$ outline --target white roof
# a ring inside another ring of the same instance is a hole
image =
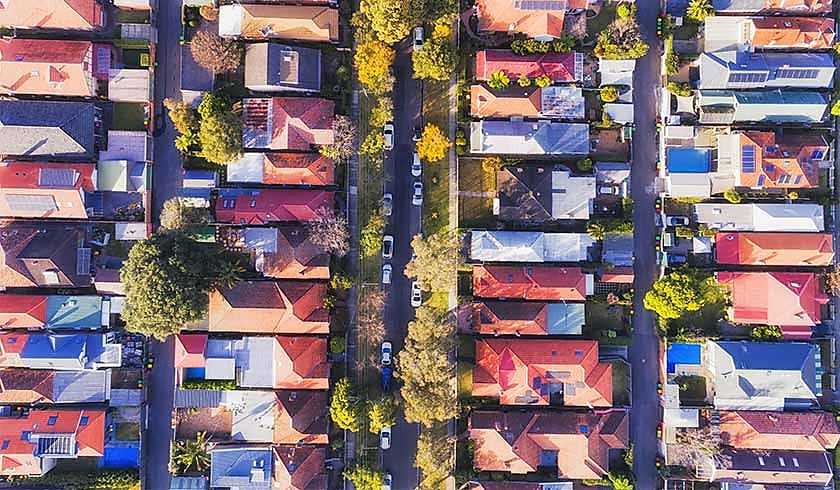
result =
[[[147,69],[110,69],[109,74],[109,90],[108,95],[110,100],[114,102],[148,102],[151,98],[150,71]]]
[[[142,131],[108,130],[108,146],[106,151],[100,152],[99,160],[126,160],[140,162],[149,161],[151,158],[151,140],[146,132]]]
[[[749,18],[745,17],[727,16],[712,16],[705,19],[704,34],[704,52],[711,52],[729,50],[744,50],[751,37],[747,38],[743,35],[746,29],[750,29],[751,22]]]
[[[278,232],[276,228],[259,228],[249,227],[244,230],[244,235],[245,247],[251,250],[260,251],[268,253],[276,253],[277,249],[277,237]]]
[[[115,223],[115,240],[140,240],[148,238],[147,228],[145,223],[139,222],[133,222],[129,223]]]
[[[695,408],[664,408],[664,422],[668,427],[685,428],[695,428],[699,427],[699,410]]]
[[[147,10],[151,9],[151,0],[114,0],[113,5],[120,8],[139,9]]]
[[[273,391],[246,391],[234,390],[223,392],[222,405],[226,406],[232,413],[231,439],[235,441],[262,442],[274,442],[274,423],[276,396]]]
[[[218,16],[219,32],[219,36],[238,36],[241,34],[242,30],[243,8],[239,5],[223,5],[219,7],[219,18]]]
[[[696,133],[696,128],[693,126],[681,126],[683,125],[675,126],[669,125],[665,127],[665,134],[666,138],[671,139],[677,139],[694,140]]]
[[[617,85],[632,86],[633,82],[633,73],[635,66],[635,60],[611,60],[599,59],[600,86],[611,85]]]
[[[236,365],[240,372],[240,386],[251,388],[272,388],[274,384],[275,373],[274,356],[274,348],[277,343],[274,337],[246,337],[234,342]]]
[[[205,379],[224,380],[235,380],[235,360],[232,358],[206,358],[205,363]]]
[[[709,198],[711,195],[711,185],[710,176],[705,173],[672,173],[667,176],[666,180],[668,196],[676,198],[690,197],[703,198]]]
[[[244,153],[239,160],[230,163],[226,166],[228,182],[255,183],[263,183],[263,177],[264,153]]]
[[[594,240],[586,234],[578,233],[551,233],[520,231],[494,231],[472,230],[471,235],[471,252],[470,256],[472,260],[492,262],[576,262],[588,260],[587,249],[594,244]]]
[[[820,232],[824,231],[823,207],[817,204],[739,204],[717,203],[703,203],[695,205],[695,214],[699,222],[705,223],[711,228],[723,231],[766,231],[789,232]]]
[[[634,104],[608,103],[603,105],[603,109],[614,122],[621,124],[632,124],[634,121]]]
[[[712,252],[712,248],[711,239],[708,237],[694,237],[692,240],[692,253],[699,254],[707,254]]]

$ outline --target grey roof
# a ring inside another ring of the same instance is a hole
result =
[[[262,183],[264,176],[264,168],[265,154],[261,152],[248,152],[242,154],[238,160],[229,163],[226,167],[227,182],[248,183]]]
[[[547,155],[586,155],[590,150],[589,125],[581,123],[564,123],[541,121],[534,122],[518,121],[479,121],[471,123],[471,151],[475,153],[498,154]]]
[[[616,184],[620,184],[630,179],[630,171],[631,167],[629,163],[621,162],[601,162],[599,161],[594,164],[596,175],[596,181],[599,183]]]
[[[19,156],[47,156],[80,158],[93,157],[95,150],[95,121],[98,110],[92,103],[72,102],[0,100],[0,145],[4,154]]]
[[[695,217],[698,222],[705,223],[710,228],[722,231],[766,231],[789,232],[820,232],[824,230],[823,206],[816,204],[784,204],[780,203],[768,204],[757,204],[701,203],[695,205]]]
[[[225,447],[211,450],[211,465],[210,488],[224,488],[235,487],[252,490],[265,489],[271,488],[273,469],[273,456],[271,448],[239,447]]]
[[[255,388],[272,388],[274,384],[274,347],[277,341],[272,337],[246,337],[234,343],[236,366],[240,373],[240,386]]]
[[[170,490],[207,490],[207,478],[204,476],[193,477],[177,476],[173,476],[170,481]],[[210,0],[212,5],[213,0]]]
[[[55,371],[53,379],[53,399],[55,403],[99,403],[104,402],[108,399],[107,394],[109,384],[110,370],[81,370],[79,371]]]
[[[53,329],[59,329],[100,328],[106,324],[103,320],[103,298],[99,296],[76,296],[52,295],[47,297],[46,304],[46,326]]]
[[[142,391],[139,389],[111,389],[109,405],[112,407],[124,407],[122,406],[131,407],[140,406],[142,403]]]
[[[580,120],[585,118],[585,100],[582,93],[582,89],[578,87],[568,86],[553,85],[541,89],[541,107],[540,112],[541,116],[565,119],[576,119]]]
[[[739,51],[723,51],[714,53],[703,53],[700,57],[700,76],[699,89],[734,89],[791,87],[802,88],[827,88],[832,85],[835,68],[832,55],[824,53],[755,53]]]
[[[633,266],[633,234],[607,234],[604,238],[603,242],[602,257],[602,262],[618,266]]]
[[[547,333],[550,335],[580,335],[585,321],[585,303],[548,303],[547,320]]]
[[[577,233],[551,233],[520,231],[494,231],[472,230],[471,235],[471,249],[470,258],[475,261],[498,262],[531,262],[535,263],[550,262],[576,262],[588,260],[588,250],[595,242],[587,234]]]
[[[247,45],[245,57],[245,86],[253,91],[263,92],[282,91],[286,90],[293,91],[319,92],[321,87],[321,52],[317,49],[264,42]]]
[[[566,219],[580,220],[589,219],[592,201],[595,197],[595,176],[573,176],[564,167],[541,165],[517,165],[506,167],[497,173],[497,186],[500,205],[499,218],[505,220],[540,221]]]
[[[730,341],[715,342],[711,341],[706,343],[708,350],[708,367],[714,377],[715,408],[722,409],[780,410],[794,408],[809,408],[816,403],[816,365],[817,347],[813,344],[797,342],[776,343],[764,342]]]
[[[223,398],[223,392],[215,390],[183,389],[177,389],[175,393],[173,406],[177,408],[216,408],[220,406]]]
[[[776,474],[805,473],[809,475],[818,474],[826,475],[825,478],[829,478],[832,473],[832,467],[826,451],[806,451],[789,449],[779,450],[754,450],[727,448],[724,453],[725,458],[715,458],[716,469],[724,470],[729,474],[734,471],[757,471],[767,473],[773,473],[777,482],[787,481],[790,476],[782,476],[776,477]],[[813,490],[825,490],[834,486],[791,485],[778,487],[783,488]],[[803,475],[802,479],[810,478]],[[734,490],[730,486],[728,490]]]
[[[105,334],[97,333],[88,334],[36,334],[30,335],[27,342],[20,355],[24,367],[39,369],[50,369],[67,370],[102,367],[118,367],[121,363],[121,345],[108,342]]]
[[[782,91],[777,89],[765,91],[751,90],[732,91],[728,90],[699,90],[697,100],[700,122],[704,124],[730,124],[734,122],[814,123],[823,121],[826,113],[827,101],[826,96],[818,92],[796,91]]]

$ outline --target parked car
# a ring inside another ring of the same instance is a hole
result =
[[[675,227],[678,226],[687,226],[689,223],[689,218],[684,216],[666,216],[666,225]]]
[[[382,205],[383,211],[385,216],[391,216],[393,209],[393,197],[392,193],[387,192],[383,194]]]
[[[687,262],[687,257],[684,255],[677,255],[669,254],[668,253],[667,258],[668,265],[670,265],[683,264]]]
[[[386,450],[391,447],[391,428],[386,426],[381,429],[380,438],[380,445],[381,449]]]
[[[392,346],[391,342],[386,341],[381,344],[381,362],[383,366],[389,366],[392,361]]]
[[[391,235],[387,235],[383,237],[383,241],[382,254],[383,259],[389,260],[392,259],[393,255],[394,237]]]
[[[392,150],[394,146],[394,133],[395,129],[393,123],[390,122],[385,124],[383,128],[384,144],[384,150]]]
[[[423,47],[424,43],[424,28],[421,26],[419,26],[414,28],[413,35],[413,47],[414,51],[418,51]]]
[[[421,306],[422,302],[422,292],[419,285],[418,281],[412,281],[411,286],[411,303],[412,307],[416,308]]]
[[[412,138],[414,142],[420,141],[422,134],[423,129],[422,124],[419,124],[415,126],[414,131]]]
[[[386,285],[391,283],[392,271],[392,265],[387,263],[382,265],[382,284],[386,284]]]
[[[422,164],[418,154],[415,151],[413,154],[413,160],[411,168],[411,172],[412,176],[416,177],[420,177],[422,173]]]
[[[383,480],[382,490],[392,490],[392,475],[389,473],[385,473]]]
[[[388,393],[390,390],[390,384],[393,372],[392,368],[389,366],[384,366],[381,371],[381,385],[383,393]]]
[[[415,181],[413,185],[413,189],[412,204],[416,206],[420,206],[423,201],[423,183],[419,181]]]
[[[598,193],[604,195],[614,195],[616,196],[620,194],[620,190],[618,186],[604,185],[598,187]]]

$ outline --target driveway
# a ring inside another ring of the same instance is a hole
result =
[[[648,54],[637,61],[634,77],[634,88],[635,132],[633,136],[632,195],[635,204],[633,208],[634,233],[635,275],[633,307],[634,311],[633,323],[634,331],[630,352],[632,369],[633,395],[630,424],[630,433],[634,448],[634,470],[636,477],[636,489],[657,489],[660,481],[654,464],[657,453],[656,425],[660,419],[660,405],[656,387],[658,376],[658,338],[653,314],[643,308],[643,298],[657,275],[657,269],[654,241],[656,230],[654,214],[655,198],[654,186],[656,174],[657,148],[656,122],[659,89],[661,85],[660,72],[660,47],[655,33],[656,17],[652,12],[659,12],[660,6],[658,0],[638,0],[638,11],[643,14],[638,16],[643,35],[651,47]]]
[[[422,83],[412,78],[410,44],[403,43],[395,61],[394,70],[397,80],[393,94],[394,104],[395,148],[389,154],[385,164],[386,179],[386,190],[393,194],[393,211],[385,232],[394,236],[393,276],[385,309],[386,336],[393,344],[394,352],[398,353],[403,348],[408,322],[414,318],[414,311],[410,304],[410,282],[402,272],[411,255],[411,237],[421,232],[421,208],[411,204],[413,178],[410,169],[414,147],[412,139],[413,127],[422,120]],[[419,431],[419,425],[406,423],[400,415],[398,423],[392,429],[393,446],[382,454],[383,469],[393,475],[393,489],[414,489],[418,483],[418,471],[413,465]],[[398,384],[391,389],[399,390]]]

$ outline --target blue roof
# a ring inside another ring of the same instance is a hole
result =
[[[98,328],[102,327],[102,296],[72,296],[56,295],[47,297],[46,314],[46,327],[60,329]]]
[[[585,322],[585,307],[583,303],[549,303],[547,314],[547,333],[551,335],[578,335],[582,333],[582,327]]]
[[[238,487],[252,489],[267,489],[271,488],[273,456],[270,448],[256,448],[241,447],[237,448],[219,448],[211,451],[211,464],[210,487]]]
[[[725,341],[717,342],[718,346],[731,356],[736,369],[757,370],[776,370],[797,371],[801,370],[808,360],[815,356],[816,348],[813,344],[798,342],[775,343],[767,342]]]
[[[708,149],[694,148],[667,148],[667,167],[669,172],[674,173],[707,173],[710,169],[710,153]]]

